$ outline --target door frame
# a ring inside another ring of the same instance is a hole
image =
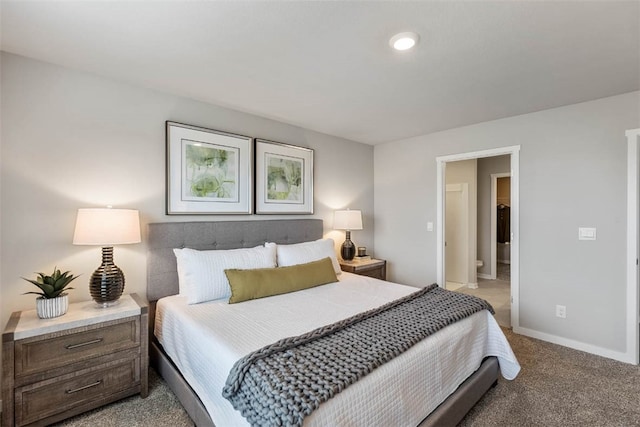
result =
[[[497,182],[498,178],[511,177],[511,173],[495,173],[491,175],[491,226],[491,240],[490,263],[491,261],[490,270],[490,278],[494,281],[497,277],[497,214],[496,210],[497,200]]]
[[[436,207],[437,221],[437,252],[436,256],[437,282],[441,288],[445,286],[444,282],[445,262],[444,234],[445,226],[444,197],[446,193],[446,163],[448,162],[506,155],[510,155],[511,179],[511,271],[511,324],[515,331],[519,326],[519,157],[520,145],[477,151],[436,157],[437,175],[437,203]]]
[[[639,297],[640,291],[638,267],[640,236],[639,231],[640,172],[640,129],[632,129],[625,132],[627,139],[627,265],[627,290],[626,294],[627,308],[627,326],[626,353],[629,363],[640,364],[640,324],[640,315],[639,311],[640,305]]]

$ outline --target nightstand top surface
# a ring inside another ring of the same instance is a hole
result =
[[[367,266],[377,264],[381,264],[385,262],[386,261],[378,259],[374,259],[358,260],[357,258],[353,258],[355,259],[351,261],[340,260],[340,264],[343,264],[353,266]]]
[[[36,336],[95,324],[107,321],[120,319],[141,314],[141,308],[129,294],[121,296],[117,305],[105,308],[100,307],[93,301],[87,301],[70,303],[67,313],[59,317],[48,319],[39,319],[35,309],[22,311],[18,322],[13,332],[13,339],[17,340]]]

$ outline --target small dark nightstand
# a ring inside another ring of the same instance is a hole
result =
[[[386,280],[386,261],[378,259],[358,260],[357,258],[352,261],[348,261],[340,260],[340,264],[342,271],[375,278],[383,280]]]

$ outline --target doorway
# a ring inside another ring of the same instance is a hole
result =
[[[460,288],[459,292],[476,296],[488,301],[494,309],[494,317],[500,326],[507,328],[511,327],[511,314],[510,291],[511,287],[510,274],[511,247],[510,214],[511,201],[510,190],[510,180],[511,160],[509,155],[498,156],[476,159],[477,167],[477,191],[478,195],[477,232],[477,288]]]
[[[446,283],[447,261],[445,241],[446,223],[446,168],[448,162],[476,159],[506,155],[510,156],[511,173],[510,186],[510,232],[511,236],[510,253],[510,302],[510,325],[515,329],[519,328],[519,224],[518,217],[519,195],[519,145],[481,151],[442,156],[437,158],[437,242],[437,281],[442,286]]]
[[[500,278],[502,280],[510,280],[510,262],[511,256],[510,219],[511,197],[511,173],[491,173],[491,232],[490,277],[484,277],[493,280]]]

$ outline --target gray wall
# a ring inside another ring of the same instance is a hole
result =
[[[478,159],[478,174],[477,178],[478,192],[478,211],[477,216],[478,220],[477,235],[477,259],[483,261],[484,265],[477,272],[489,275],[491,272],[491,210],[496,208],[491,203],[491,174],[500,173],[510,173],[510,156],[506,156],[498,156]]]
[[[334,209],[349,207],[363,210],[364,230],[353,232],[353,241],[374,251],[373,229],[373,147],[322,134],[212,105],[137,87],[9,54],[3,53],[1,59],[1,207],[1,319],[3,327],[12,311],[35,308],[34,296],[22,296],[30,287],[19,276],[31,277],[34,271],[49,271],[56,265],[82,275],[69,295],[72,301],[90,300],[87,281],[100,262],[100,248],[71,245],[77,209],[81,207],[101,207],[107,205],[140,209],[144,242],[140,244],[115,247],[115,261],[126,275],[126,291],[145,295],[146,279],[145,240],[146,224],[150,222],[288,218],[292,216],[165,216],[165,121],[170,120],[312,148],[315,152],[315,217],[325,220],[325,233],[341,245],[345,232],[331,231]]]
[[[436,220],[436,157],[520,144],[520,326],[536,332],[618,352],[625,352],[626,320],[626,277],[625,273],[626,235],[626,130],[640,127],[639,91],[617,96],[445,131],[375,146],[374,154],[375,176],[376,248],[378,255],[389,260],[390,279],[421,287],[436,280],[436,232],[427,232],[426,222]],[[597,227],[598,241],[577,241],[578,226]],[[555,304],[567,305],[567,319],[555,318]]]

